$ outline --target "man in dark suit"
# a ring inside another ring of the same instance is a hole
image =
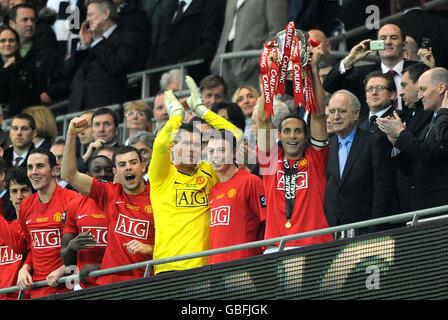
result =
[[[204,0],[180,0],[176,1],[170,1],[169,6],[165,6],[159,10],[157,7],[153,9],[158,16],[163,15],[161,19],[152,20],[153,36],[155,37],[152,42],[151,57],[149,61],[150,67],[160,66],[174,64],[184,61],[189,61],[199,59],[205,59],[204,63],[200,65],[188,68],[189,74],[198,82],[210,73],[209,66],[216,52],[224,21],[224,15],[226,2],[222,0],[216,0],[212,1]]]
[[[446,170],[446,164],[448,160],[448,70],[443,68],[434,68],[423,73],[418,80],[419,94],[425,110],[435,112],[432,121],[417,137],[406,128],[396,113],[394,118],[384,119],[378,119],[377,122],[380,130],[386,134],[388,139],[394,146],[394,154],[400,168],[409,177],[410,185],[408,190],[410,202],[409,209],[415,210],[448,204],[448,170]]]
[[[369,111],[366,105],[363,86],[366,75],[373,71],[380,71],[383,73],[388,73],[393,76],[396,88],[400,90],[400,85],[402,74],[402,70],[415,62],[409,61],[405,61],[403,56],[406,36],[397,24],[385,24],[378,32],[378,40],[384,40],[385,50],[379,50],[379,55],[381,59],[381,63],[371,64],[373,65],[354,66],[355,63],[363,59],[372,52],[369,48],[370,39],[364,40],[354,47],[353,47],[348,56],[343,59],[339,65],[335,65],[327,76],[324,82],[324,89],[331,93],[341,89],[346,89],[354,93],[362,103],[360,117],[365,117]],[[403,106],[400,98],[397,102],[397,107],[400,111]]]
[[[431,121],[433,115],[433,111],[425,111],[421,100],[418,96],[419,89],[418,84],[418,78],[426,71],[430,68],[422,63],[417,63],[403,70],[403,74],[400,93],[402,99],[408,108],[407,113],[400,116],[401,120],[406,123],[406,128],[416,137],[420,136],[423,130],[425,130]],[[403,172],[397,167],[395,180],[398,199],[399,209],[400,212],[408,212],[409,210],[410,196],[409,189],[411,185],[407,176],[403,174]],[[413,160],[408,159],[409,163]]]
[[[394,111],[393,102],[397,98],[397,93],[394,81],[391,75],[382,73],[381,71],[375,71],[368,74],[364,82],[366,102],[368,106],[369,110],[367,117],[360,121],[359,126],[361,129],[369,131],[373,133],[381,133],[376,123],[376,119],[385,117],[392,116]]]
[[[36,134],[36,124],[34,118],[27,114],[22,113],[17,115],[12,118],[10,133],[10,137],[12,144],[12,146],[4,151],[3,157],[10,167],[26,167],[27,160],[29,151],[30,151],[34,148],[33,139]]]
[[[330,100],[328,108],[330,121],[335,133],[330,139],[330,150],[327,171],[327,182],[324,207],[328,222],[332,226],[340,225],[377,218],[390,214],[393,186],[393,172],[390,157],[385,150],[388,146],[387,139],[383,136],[370,133],[357,127],[360,108],[360,101],[350,92],[343,89],[333,94]],[[364,228],[336,234],[337,238],[351,237],[368,231]]]
[[[126,101],[127,89],[127,74],[132,68],[134,57],[138,51],[138,38],[134,33],[122,31],[118,28],[116,22],[118,18],[116,8],[112,0],[92,0],[88,2],[87,13],[87,20],[81,25],[80,36],[80,45],[68,62],[65,71],[66,81],[64,86],[73,78],[70,92],[68,112],[74,112],[95,107],[106,106]]]

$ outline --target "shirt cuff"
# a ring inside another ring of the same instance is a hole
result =
[[[94,47],[104,39],[105,39],[102,35],[101,37],[94,39],[90,46],[92,48]]]
[[[342,74],[346,73],[347,70],[344,64],[344,60],[341,60],[339,67],[339,73]]]

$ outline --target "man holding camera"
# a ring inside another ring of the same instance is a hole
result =
[[[415,62],[404,60],[404,51],[406,44],[405,40],[406,36],[403,31],[398,25],[392,24],[387,24],[378,30],[378,40],[384,41],[373,41],[369,39],[364,40],[354,47],[353,47],[348,56],[343,59],[339,65],[335,65],[327,76],[324,82],[324,89],[331,93],[341,89],[345,89],[354,93],[362,103],[361,108],[360,119],[365,118],[369,111],[366,102],[364,92],[364,80],[366,75],[373,71],[380,71],[392,75],[398,92],[401,88],[402,70],[415,63]],[[374,51],[378,51],[381,61],[380,63],[358,66],[353,66]],[[394,107],[400,110],[404,108],[400,96],[394,103]]]

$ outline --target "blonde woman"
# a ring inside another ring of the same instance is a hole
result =
[[[36,136],[33,140],[34,146],[36,148],[41,147],[49,150],[54,140],[58,135],[58,131],[57,127],[56,120],[52,112],[48,107],[44,106],[32,106],[24,109],[23,112],[31,116],[35,119],[36,125]]]

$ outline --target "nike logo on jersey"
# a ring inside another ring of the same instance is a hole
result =
[[[27,225],[33,221],[32,218],[31,220],[28,220],[24,223]]]
[[[78,215],[78,220],[79,220],[85,217],[89,216],[89,214],[85,214],[83,215]]]

